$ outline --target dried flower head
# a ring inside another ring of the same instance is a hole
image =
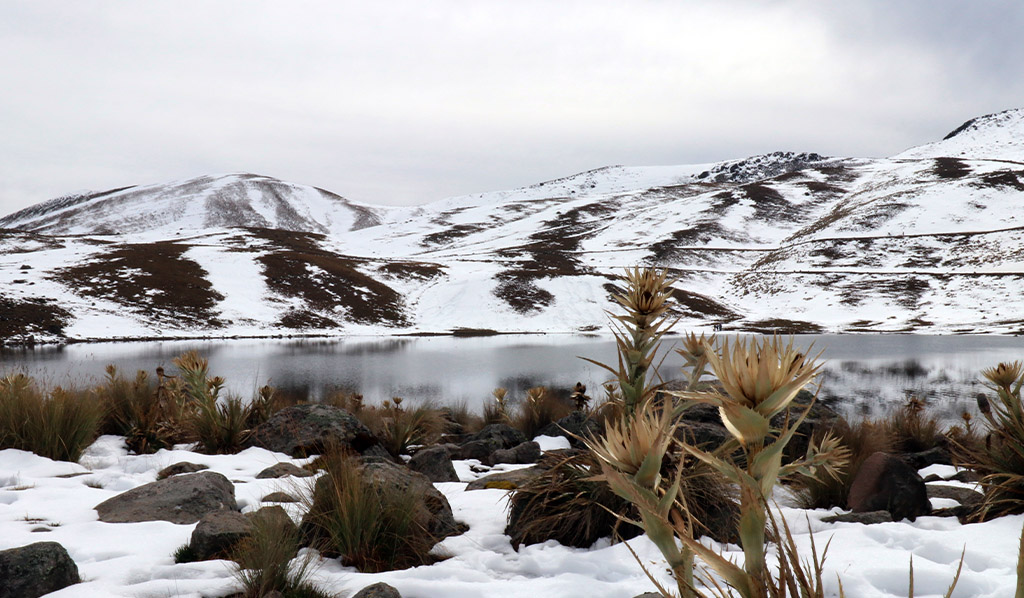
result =
[[[1008,388],[1021,377],[1024,367],[1024,363],[1018,360],[1011,363],[999,363],[996,367],[987,369],[982,371],[982,375],[998,387]]]

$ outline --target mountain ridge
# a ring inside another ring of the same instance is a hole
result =
[[[1024,111],[1016,110],[970,120],[942,140],[886,158],[849,158],[782,152],[711,164],[645,167],[605,167],[514,190],[460,196],[410,208],[380,208],[352,202],[327,191],[250,174],[235,174],[61,198],[0,219],[0,303],[11,316],[0,320],[0,338],[13,343],[30,335],[39,340],[367,334],[447,333],[468,329],[508,332],[589,332],[606,330],[618,273],[635,264],[666,268],[677,278],[673,309],[687,328],[745,331],[830,332],[1024,333],[1024,302],[1016,291],[1024,281],[1024,243],[1015,232],[1024,229],[1024,165],[1013,158],[1024,149]],[[164,220],[177,201],[203,206],[204,213]],[[135,212],[132,221],[90,205]],[[131,211],[128,200],[159,200]]]

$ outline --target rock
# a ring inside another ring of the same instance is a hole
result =
[[[473,490],[494,488],[506,490],[512,490],[522,485],[525,481],[534,477],[546,469],[536,466],[495,473],[477,479],[468,484],[466,490]]]
[[[862,513],[871,511],[886,510],[890,512],[895,522],[906,518],[913,521],[920,515],[927,515],[931,509],[924,482],[917,472],[896,456],[877,451],[865,460],[853,481],[848,496],[848,505],[853,512]]]
[[[982,476],[981,476],[975,471],[966,469],[962,469],[956,473],[956,474],[949,478],[950,481],[957,481],[969,483],[976,482],[980,482]]]
[[[279,478],[291,476],[296,477],[308,477],[314,475],[313,472],[309,471],[290,463],[281,462],[264,469],[255,476],[258,479],[266,479]]]
[[[402,598],[397,589],[383,582],[379,582],[364,588],[355,594],[352,598]]]
[[[166,521],[179,524],[197,523],[206,513],[222,510],[238,511],[234,495],[234,486],[226,477],[213,471],[174,476],[138,487],[106,500],[95,507],[101,521],[111,523],[153,521]]]
[[[61,544],[54,542],[38,542],[26,546],[0,551],[0,598],[36,598],[80,582],[78,568]]]
[[[227,557],[229,553],[238,542],[252,533],[253,525],[249,518],[236,511],[213,511],[202,517],[192,534],[190,542],[190,547],[195,555],[196,560],[207,560]]]
[[[396,460],[384,447],[379,444],[376,444],[366,449],[360,456],[364,461],[375,460],[381,460],[393,463],[400,462],[400,460]]]
[[[193,473],[205,470],[209,468],[208,466],[189,462],[178,462],[167,467],[159,471],[156,479],[161,480],[175,475]]]
[[[518,464],[528,464],[537,462],[541,458],[541,453],[539,444],[533,441],[529,441],[522,443],[511,449],[500,449],[493,452],[488,458],[488,462],[493,465],[501,463]]]
[[[293,535],[298,538],[299,531],[298,527],[292,519],[281,506],[274,505],[263,507],[254,512],[247,513],[244,515],[251,523],[254,528],[269,530],[275,533]]]
[[[496,450],[494,443],[486,440],[471,440],[461,445],[457,451],[451,451],[451,457],[454,459],[466,460],[467,459],[476,459],[482,463],[486,462],[492,453]]]
[[[323,453],[326,446],[350,449],[360,454],[378,443],[378,439],[362,423],[346,410],[327,405],[313,404],[304,404],[283,408],[254,430],[246,444],[299,457]]]
[[[444,495],[434,487],[432,482],[425,475],[415,472],[404,466],[386,462],[373,462],[364,464],[363,469],[364,478],[380,485],[386,489],[392,489],[404,490],[411,487],[416,492],[422,495],[424,506],[431,515],[428,529],[432,535],[439,539],[460,533],[460,526],[455,522],[450,505]]]
[[[900,456],[909,466],[916,470],[919,470],[930,465],[936,464],[951,465],[952,461],[950,453],[946,447],[941,446],[937,446],[924,451],[912,453],[906,453]]]
[[[839,514],[831,516],[824,517],[820,520],[825,523],[846,522],[868,524],[874,524],[894,521],[890,512],[885,510],[879,510],[873,511],[854,513],[855,512]]]
[[[578,448],[584,446],[581,438],[587,438],[597,434],[602,430],[599,422],[581,411],[575,411],[553,423],[546,426],[540,430],[539,435],[567,437],[571,446]]]
[[[690,445],[709,451],[713,451],[732,438],[732,437],[722,424],[718,424],[683,420],[680,424],[675,433],[676,438]]]
[[[930,484],[926,486],[927,496],[930,498],[941,498],[957,500],[962,505],[969,508],[973,508],[979,505],[983,502],[984,498],[983,494],[972,489],[955,486],[940,484]]]
[[[447,449],[439,446],[425,449],[416,452],[408,463],[408,467],[413,471],[423,474],[432,482],[459,482],[458,478]]]
[[[362,464],[360,472],[364,481],[376,485],[384,491],[405,491],[411,488],[413,493],[421,497],[417,507],[416,519],[423,521],[423,525],[432,536],[439,540],[466,531],[454,519],[450,505],[444,495],[439,492],[425,475],[410,470],[405,466],[386,461],[373,460]],[[326,510],[320,498],[325,495],[332,482],[330,473],[318,479],[314,487],[313,500],[309,513],[321,513]],[[317,540],[315,529],[310,522],[308,513],[300,527],[305,541],[313,541]]]
[[[475,456],[465,456],[465,450],[471,445],[477,448],[474,454],[487,453],[483,455],[484,459],[496,450],[512,448],[528,440],[521,432],[506,424],[492,424],[485,427],[479,432],[470,437],[469,441],[463,444],[464,453],[461,458],[479,458]]]
[[[300,502],[299,499],[287,493],[278,491],[280,492],[273,492],[263,497],[262,502],[295,503]]]

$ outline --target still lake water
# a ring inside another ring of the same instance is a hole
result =
[[[313,398],[333,389],[357,390],[373,404],[396,395],[412,401],[433,401],[443,404],[464,403],[478,411],[496,387],[506,387],[513,398],[521,398],[527,388],[538,385],[566,389],[581,380],[595,397],[603,396],[600,386],[611,375],[579,357],[614,363],[615,343],[610,338],[561,335],[530,335],[469,338],[431,337],[202,341],[75,344],[67,346],[0,350],[0,375],[19,370],[52,384],[83,384],[102,380],[106,364],[113,363],[129,375],[139,368],[152,372],[159,364],[171,369],[171,359],[185,351],[196,350],[210,359],[211,373],[227,378],[229,391],[246,397],[264,383],[310,393]],[[985,336],[853,335],[804,335],[795,338],[798,345],[824,351],[825,366],[820,397],[847,414],[881,415],[913,395],[926,398],[931,411],[944,419],[955,420],[964,409],[974,411],[976,394],[986,391],[978,373],[1000,361],[1024,360],[1024,337]],[[683,360],[670,349],[679,343],[678,337],[668,337],[662,348],[667,356],[660,370],[666,378],[676,377]]]

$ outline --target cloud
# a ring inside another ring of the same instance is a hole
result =
[[[5,213],[65,192],[162,181],[208,173],[246,170],[324,187],[354,199],[377,203],[420,203],[450,195],[524,185],[603,165],[704,162],[782,149],[849,155],[887,155],[934,139],[972,116],[1011,107],[1024,89],[1014,70],[1024,56],[1016,39],[1024,18],[1014,2],[965,3],[945,1],[828,3],[812,2],[518,2],[295,2],[60,3],[44,0],[0,5],[0,63],[8,91],[0,95],[0,211]]]

